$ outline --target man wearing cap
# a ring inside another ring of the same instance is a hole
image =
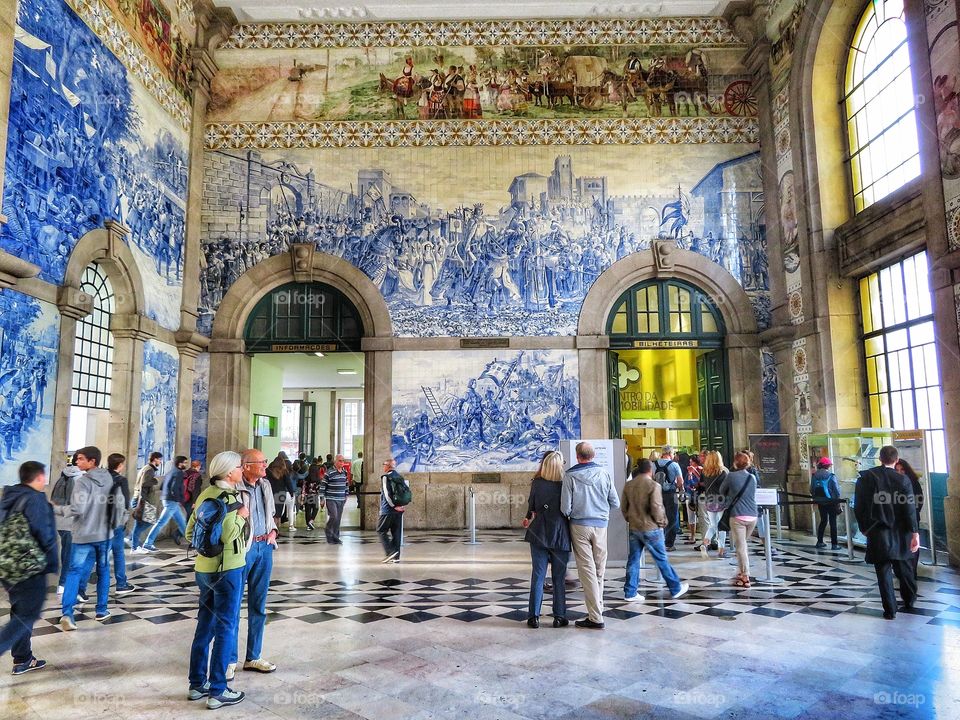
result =
[[[829,457],[821,457],[817,463],[817,469],[811,478],[810,493],[819,510],[820,520],[817,531],[817,539],[816,548],[826,548],[823,538],[826,525],[829,520],[831,536],[831,549],[835,550],[839,549],[837,537],[837,516],[839,512],[839,505],[837,501],[840,497],[840,489],[835,475],[832,471],[832,463]]]

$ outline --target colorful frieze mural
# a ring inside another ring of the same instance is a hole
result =
[[[387,47],[257,50],[219,50],[216,57],[220,69],[213,81],[207,120],[261,122],[306,121],[365,121],[395,119],[438,120],[442,119],[684,117],[754,117],[757,110],[751,84],[741,63],[742,47],[661,46],[644,45]]]
[[[210,357],[208,353],[200,353],[195,360],[195,370],[193,388],[191,441],[190,454],[191,458],[205,463],[207,451],[207,442],[209,395]]]
[[[110,218],[130,228],[129,243],[144,282],[147,315],[171,331],[179,329],[182,288],[186,185],[188,169],[185,134],[86,25],[64,3],[24,0],[20,6],[15,36],[3,206],[8,221],[0,230],[0,247],[40,267],[40,278],[54,284],[62,284],[69,255],[80,238]]]
[[[155,64],[160,67],[181,94],[188,99],[192,96],[189,86],[191,67],[189,52],[196,29],[196,19],[193,7],[193,0],[101,0],[113,13],[130,36],[136,40]]]
[[[145,465],[151,452],[157,451],[163,454],[165,467],[169,467],[169,463],[176,454],[185,453],[187,449],[175,448],[176,426],[176,414],[178,395],[179,356],[175,347],[150,339],[144,345],[144,361],[141,391],[141,407],[138,452],[138,467]]]
[[[580,437],[578,362],[576,350],[482,351],[397,352],[393,354],[393,454],[402,472],[516,471],[534,469],[545,450],[556,449],[560,440]]]
[[[55,306],[8,289],[0,289],[0,486],[18,482],[17,469],[22,462],[34,460],[46,463],[51,457],[60,320],[60,316]]]
[[[293,243],[314,243],[318,251],[349,260],[369,277],[387,302],[397,336],[526,336],[575,334],[581,304],[594,281],[611,263],[650,247],[652,239],[671,238],[681,247],[706,256],[733,276],[751,297],[760,327],[768,327],[770,310],[766,244],[758,153],[733,145],[715,145],[707,152],[690,146],[506,148],[395,148],[385,151],[342,149],[274,153],[219,151],[207,152],[201,234],[206,264],[201,274],[200,330],[210,333],[214,313],[232,284],[259,261],[287,251]]]

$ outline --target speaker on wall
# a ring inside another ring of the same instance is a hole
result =
[[[732,403],[713,403],[712,408],[713,419],[716,421],[732,421],[734,418],[733,407]]]

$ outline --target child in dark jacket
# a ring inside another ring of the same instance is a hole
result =
[[[40,572],[13,585],[4,583],[11,604],[10,621],[0,631],[0,655],[10,650],[13,656],[13,674],[17,675],[44,668],[46,662],[33,656],[31,640],[33,626],[40,617],[47,590],[46,574],[58,572],[59,562],[57,547],[57,534],[53,510],[44,492],[47,481],[45,465],[30,460],[19,467],[20,484],[6,487],[0,500],[0,522],[5,521],[11,512],[21,512],[26,518],[31,534],[46,556],[46,565]]]

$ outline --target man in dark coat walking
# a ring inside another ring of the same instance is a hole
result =
[[[914,492],[908,479],[894,470],[899,454],[894,446],[884,446],[878,455],[882,466],[862,472],[856,486],[854,510],[861,531],[867,537],[866,562],[875,566],[885,619],[894,620],[898,608],[893,583],[893,574],[899,581],[904,610],[911,610],[917,595],[917,583],[911,557],[919,547],[920,542]]]

